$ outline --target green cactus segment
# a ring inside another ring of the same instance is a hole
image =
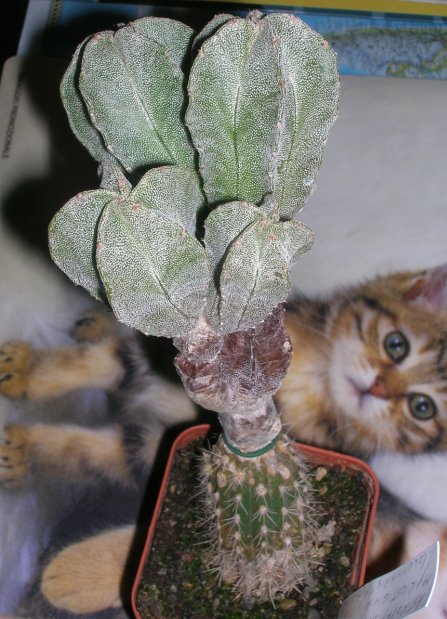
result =
[[[131,194],[130,201],[134,204],[139,204],[156,210],[164,217],[183,226],[191,235],[195,236],[197,221],[197,214],[204,205],[204,197],[200,188],[197,175],[192,170],[178,166],[167,166],[153,169],[146,173]]]
[[[101,134],[108,151],[118,159],[128,172],[140,171],[156,165],[181,163],[190,167],[194,166],[194,152],[183,124],[184,95],[183,90],[184,75],[167,48],[143,34],[141,26],[137,28],[130,26],[122,28],[115,33],[106,31],[93,36],[85,45],[79,77],[79,88],[88,110],[91,122]],[[184,37],[185,53],[191,37]]]
[[[142,165],[148,167],[155,164],[182,162],[192,166],[193,154],[181,118],[184,104],[183,87],[184,76],[181,69],[187,58],[194,32],[191,28],[175,20],[156,18],[142,18],[123,28],[115,35],[111,32],[104,32],[86,39],[77,49],[61,83],[61,95],[74,134],[97,161],[120,161],[130,172]],[[120,134],[125,128],[133,130],[130,135],[135,136],[146,122],[150,124],[144,128],[144,134],[135,145],[137,150],[148,137],[152,139],[139,156],[133,152],[132,143]],[[152,117],[144,118],[149,108],[157,107],[160,100],[164,103]],[[88,107],[79,87],[81,82],[91,103]],[[110,128],[114,122],[119,122],[118,131]],[[113,50],[109,59],[106,40]],[[95,95],[104,90],[102,98],[97,100]],[[125,125],[120,121],[125,117]],[[147,62],[157,63],[151,66]],[[116,69],[117,73],[110,75]],[[98,126],[95,121],[98,116]]]
[[[246,19],[237,18],[225,22],[216,33],[203,43],[192,66],[188,87],[190,98],[186,119],[200,157],[201,173],[204,179],[204,189],[211,204],[238,199],[260,204],[267,193],[275,192],[278,201],[279,217],[289,218],[302,207],[311,189],[330,126],[335,117],[338,97],[338,79],[335,56],[323,39],[295,17],[284,14],[273,14],[263,18],[252,14]]]
[[[278,247],[282,254],[288,266],[299,257],[311,249],[314,239],[314,234],[312,230],[299,221],[292,220],[278,223],[273,223],[270,227],[272,239],[276,239]]]
[[[229,21],[234,19],[236,17],[231,14],[226,14],[222,13],[214,16],[205,26],[194,39],[192,49],[193,55],[195,56],[198,50],[206,39],[215,34],[220,27]]]
[[[208,217],[205,223],[205,235],[204,240],[213,276],[208,296],[207,315],[212,328],[225,333],[247,329],[253,327],[261,321],[280,303],[285,301],[290,289],[289,267],[291,262],[310,248],[313,240],[313,233],[304,224],[294,221],[278,222],[267,216],[258,208],[246,202],[232,202],[216,208]]]
[[[75,284],[83,286],[92,296],[106,302],[106,296],[95,265],[94,254],[95,250],[97,222],[105,206],[117,197],[115,193],[105,190],[97,190],[81,193],[69,201],[53,218],[49,227],[49,247],[52,259],[59,267]]]
[[[282,73],[283,100],[278,125],[277,139],[271,171],[273,184],[272,188],[278,199],[279,213],[282,218],[290,218],[304,206],[305,201],[312,189],[317,172],[321,162],[323,150],[331,126],[337,114],[339,93],[339,85],[336,55],[325,40],[296,17],[291,14],[270,14],[266,19],[275,42],[276,54]]]
[[[259,457],[247,459],[234,454],[225,447],[221,439],[212,452],[204,456],[203,478],[207,497],[208,518],[217,524],[216,555],[216,564],[224,581],[233,585],[239,594],[265,600],[299,587],[315,563],[317,555],[315,512],[312,490],[306,477],[307,470],[296,450],[283,435],[269,452]]]
[[[104,161],[99,165],[100,185],[101,188],[114,192],[119,195],[126,196],[131,192],[132,186],[124,175],[121,168],[119,166],[109,162]]]
[[[228,250],[222,269],[220,277],[220,315],[222,328],[225,332],[240,331],[253,327],[266,317],[277,305],[285,301],[291,287],[287,264],[272,232],[271,225],[266,219],[255,223],[241,233]]]
[[[153,169],[147,172],[133,191],[119,167],[104,162],[101,166],[103,189],[81,193],[66,204],[54,217],[49,228],[50,249],[53,260],[75,283],[84,286],[94,297],[105,301],[106,297],[96,265],[95,248],[104,244],[97,236],[98,222],[106,205],[110,205],[112,214],[122,213],[122,219],[109,217],[113,224],[106,243],[110,244],[110,235],[116,234],[123,253],[125,243],[130,242],[128,259],[148,251],[144,269],[151,260],[155,263],[149,270],[171,304],[177,305],[181,314],[192,313],[188,325],[194,325],[202,307],[205,294],[201,289],[209,280],[205,251],[194,237],[198,210],[203,206],[203,198],[195,172],[178,166],[171,166]],[[112,248],[110,265],[103,267],[108,282],[114,281],[111,271],[118,271],[116,277],[120,282],[122,264],[111,259],[114,253]],[[140,227],[133,225],[140,221],[138,212],[148,209],[151,213]],[[143,235],[144,226],[148,227],[146,232],[149,238],[145,243],[135,239],[134,233]],[[176,260],[182,264],[175,282]],[[139,277],[143,271],[141,267],[135,269],[135,277]],[[128,287],[122,295],[132,295],[132,288]],[[186,333],[182,325],[176,335]],[[130,223],[127,228],[126,218],[131,212]],[[162,238],[166,241],[166,247],[159,242]],[[120,299],[116,302],[121,307],[124,300]],[[175,324],[184,325],[184,318]],[[183,278],[185,289],[180,289]],[[99,252],[103,255],[111,255],[106,252]],[[156,297],[151,287],[151,296]]]
[[[265,217],[254,205],[247,202],[230,202],[230,203],[222,205],[213,210],[207,218],[205,224],[205,229],[204,242],[208,253],[211,266],[213,268],[217,267],[221,262],[229,246],[239,235],[245,228],[257,221],[265,220]]]
[[[269,145],[274,143],[280,102],[279,77],[275,62],[272,42],[266,31],[250,20],[236,18],[226,22],[214,35],[205,41],[198,53],[191,70],[188,86],[190,101],[187,111],[186,120],[200,158],[201,173],[204,179],[204,189],[210,203],[228,202],[232,200],[246,200],[256,204],[260,202],[268,188]]]
[[[107,151],[100,133],[92,123],[83,99],[79,91],[78,84],[82,56],[85,46],[91,37],[89,37],[82,42],[77,48],[70,64],[65,73],[61,82],[60,89],[63,104],[67,114],[70,126],[74,134],[89,152],[92,157],[97,161],[116,161],[112,154]]]
[[[149,40],[156,42],[165,48],[167,54],[173,61],[177,65],[184,70],[184,65],[188,58],[188,52],[195,33],[190,27],[183,23],[169,18],[163,18],[146,17],[133,21],[130,26]]]
[[[97,263],[101,278],[104,283],[109,301],[118,319],[146,334],[174,337],[187,334],[195,325],[204,308],[206,293],[209,283],[208,265],[205,251],[201,244],[180,225],[168,220],[155,210],[121,200],[115,200],[104,209],[98,228]]]
[[[205,229],[204,242],[207,252],[212,274],[208,296],[207,313],[209,323],[215,329],[220,331],[222,327],[220,313],[220,276],[223,262],[228,248],[244,229],[255,222],[264,219],[263,215],[255,206],[245,202],[232,202],[218,207],[210,213],[205,223]]]

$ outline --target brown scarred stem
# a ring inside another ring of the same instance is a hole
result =
[[[212,330],[203,317],[196,326],[185,338],[177,338],[174,343],[179,350],[175,364],[187,392],[196,403],[203,407],[225,415],[264,416],[266,410],[272,408],[266,404],[279,387],[287,371],[291,357],[291,344],[284,326],[284,311],[280,304],[266,319],[253,328],[247,330],[221,335]]]

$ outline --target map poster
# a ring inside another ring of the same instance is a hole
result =
[[[400,14],[307,8],[295,8],[291,4],[289,8],[281,6],[280,11],[288,10],[300,18],[329,41],[338,54],[339,70],[342,75],[355,75],[442,79],[447,79],[447,17],[426,15]],[[90,34],[149,15],[170,17],[187,23],[198,30],[219,10],[243,16],[251,6],[234,3],[225,5],[209,2],[155,3],[139,4],[85,0],[30,0],[18,52],[19,55],[36,55],[70,57],[78,43]],[[261,9],[266,13],[279,10],[279,6],[264,4]]]

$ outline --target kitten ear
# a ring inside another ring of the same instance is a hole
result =
[[[438,310],[447,308],[447,264],[428,269],[420,275],[412,279],[409,287],[404,293],[404,298],[409,301],[413,301],[431,310]]]

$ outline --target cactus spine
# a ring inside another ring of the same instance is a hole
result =
[[[278,439],[281,423],[272,399],[287,369],[292,349],[283,325],[282,303],[290,290],[289,266],[312,245],[313,233],[292,217],[301,209],[312,188],[328,132],[337,112],[338,80],[335,55],[324,40],[293,15],[277,13],[264,16],[256,10],[244,18],[218,14],[195,38],[192,30],[176,21],[150,17],[89,37],[78,48],[61,84],[62,98],[74,133],[100,164],[100,189],[80,193],[59,211],[50,224],[49,241],[52,258],[72,280],[109,305],[120,320],[148,334],[172,337],[179,350],[175,363],[187,391],[196,402],[218,413],[227,440],[206,463],[212,492],[208,505],[225,516],[214,523],[221,528],[218,554],[223,578],[234,581],[241,596],[270,597],[298,586],[312,556],[311,512],[301,464],[283,437]],[[245,523],[231,542],[228,521]],[[248,457],[271,443],[275,447],[259,457]],[[248,480],[241,487],[235,481],[238,476]]]

